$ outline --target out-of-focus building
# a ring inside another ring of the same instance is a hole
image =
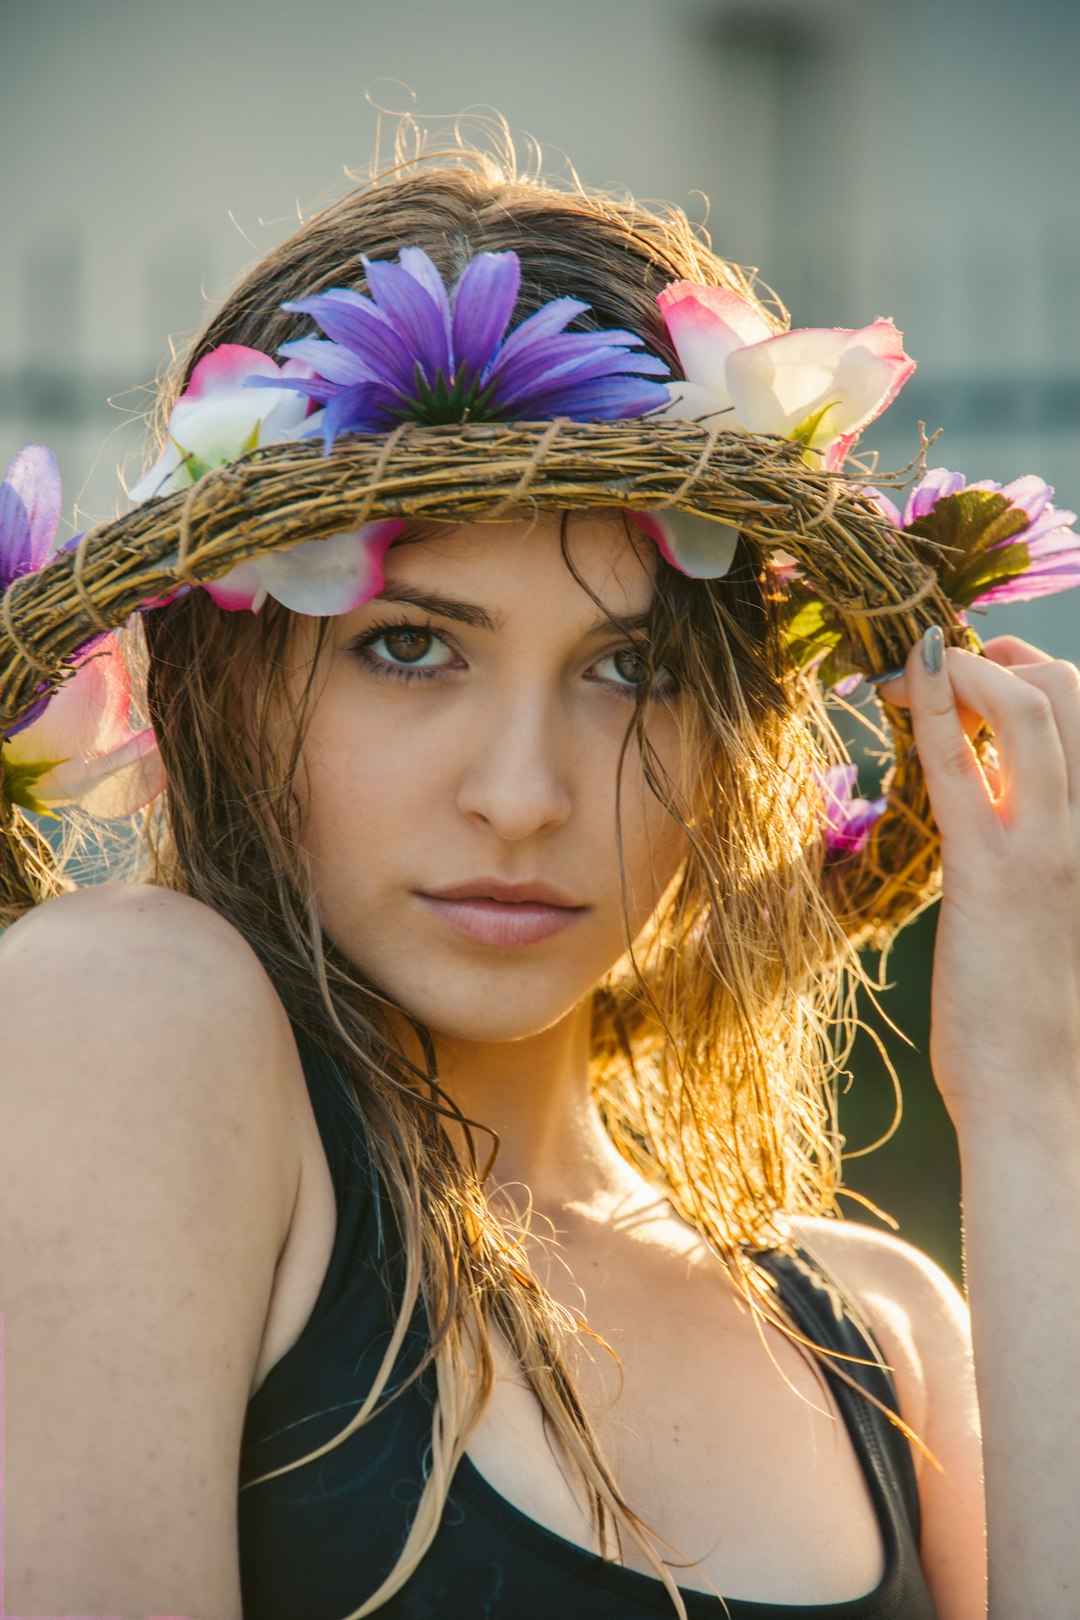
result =
[[[1080,6],[1065,0],[507,0],[237,0],[185,0],[181,8],[124,0],[36,0],[0,10],[0,464],[34,438],[56,449],[76,527],[118,509],[117,463],[137,477],[146,387],[243,267],[346,184],[343,169],[365,170],[380,128],[387,156],[396,110],[414,106],[438,125],[457,112],[502,113],[518,137],[536,136],[556,169],[566,153],[587,185],[618,184],[681,204],[708,222],[718,252],[761,269],[800,325],[861,326],[880,314],[894,317],[920,370],[868,441],[890,467],[906,462],[917,445],[916,423],[946,430],[930,461],[1001,481],[1036,470],[1057,486],[1059,504],[1080,509],[1080,216],[1075,175],[1080,144]],[[894,1046],[908,1089],[909,1127],[856,1183],[906,1218],[905,1231],[955,1265],[955,1160],[946,1121],[921,1060]],[[990,617],[1068,657],[1080,658],[1080,615],[1074,593]],[[924,1048],[928,931],[922,923],[897,956],[908,1000],[890,1007]],[[863,1144],[888,1120],[888,1087],[884,1111],[845,1101],[844,1125]],[[878,1062],[868,1045],[856,1058],[864,1071]]]
[[[949,0],[543,0],[322,1],[306,13],[285,0],[187,0],[183,13],[124,0],[38,0],[4,9],[0,61],[4,250],[0,263],[0,451],[37,436],[58,448],[69,493],[94,517],[113,509],[116,461],[137,453],[138,436],[124,415],[144,409],[146,384],[246,262],[371,157],[378,120],[364,93],[391,109],[415,104],[426,115],[497,108],[518,135],[535,134],[557,166],[565,152],[588,184],[620,183],[706,213],[719,251],[760,268],[800,324],[859,325],[881,313],[894,316],[920,369],[873,439],[890,465],[908,459],[918,418],[947,431],[931,459],[1004,480],[1031,468],[1052,480],[1064,505],[1080,503],[1080,212],[1074,175],[1080,143],[1080,106],[1073,83],[1080,52],[1080,10],[1069,0]],[[1068,595],[1038,608],[1035,623],[1061,650],[1080,653],[1076,608]]]

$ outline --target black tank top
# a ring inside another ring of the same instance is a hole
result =
[[[422,1487],[432,1427],[434,1380],[430,1367],[396,1401],[317,1460],[239,1492],[238,1525],[244,1620],[343,1620],[373,1592],[396,1563]],[[338,1222],[331,1258],[313,1310],[296,1344],[276,1363],[248,1405],[242,1443],[240,1485],[315,1449],[342,1429],[372,1386],[395,1320],[402,1276],[393,1217],[368,1155],[360,1119],[338,1067],[298,1031],[300,1053],[335,1192]],[[465,1456],[458,1466],[438,1532],[415,1572],[377,1614],[393,1620],[642,1620],[676,1612],[660,1580],[609,1562],[537,1524],[494,1490]],[[918,1561],[918,1502],[908,1442],[870,1403],[826,1372],[871,1491],[885,1546],[885,1572],[879,1587],[861,1599],[833,1604],[789,1605],[726,1599],[729,1620],[934,1620],[934,1610]],[[896,1395],[878,1352],[839,1289],[808,1257],[761,1255],[794,1322],[813,1340],[874,1365],[848,1365],[853,1377],[893,1409]],[[389,1389],[397,1388],[423,1351],[425,1330],[419,1307]],[[722,1620],[726,1608],[714,1595],[682,1589],[689,1620]]]

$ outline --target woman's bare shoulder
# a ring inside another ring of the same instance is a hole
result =
[[[947,1273],[923,1251],[893,1234],[854,1220],[796,1217],[790,1221],[793,1238],[823,1264],[861,1308],[894,1371],[901,1395],[914,1428],[924,1419],[928,1396],[928,1378],[950,1379],[965,1375],[970,1365],[970,1325],[964,1299]]]
[[[255,955],[231,926],[195,901],[156,889],[115,887],[58,897],[13,925],[0,940],[0,996],[4,1010],[4,1053],[0,1071],[0,1283],[7,1349],[8,1481],[19,1511],[9,1528],[9,1585],[18,1612],[57,1613],[95,1601],[95,1612],[239,1614],[240,1594],[234,1531],[236,1464],[248,1395],[299,1184],[295,1076],[298,1061],[287,1016]],[[55,1538],[58,1521],[71,1531],[61,1548]]]
[[[111,883],[74,891],[36,906],[0,935],[0,988],[7,1008],[23,1008],[39,1027],[46,1011],[54,1034],[72,1026],[77,1006],[82,1040],[123,1035],[124,1042],[151,1042],[160,1053],[167,1035],[179,1033],[185,1047],[201,1040],[211,1048],[230,1028],[273,1043],[288,1038],[288,1024],[278,997],[251,946],[227,920],[199,901],[152,885]]]

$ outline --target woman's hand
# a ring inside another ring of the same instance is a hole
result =
[[[931,1062],[959,1139],[965,1228],[965,1261],[983,1442],[988,1534],[990,1620],[1054,1620],[1080,1612],[1080,1543],[1074,1530],[1080,1491],[1080,1453],[1067,1439],[1080,1430],[1080,1295],[1076,1283],[1076,1255],[1080,1247],[1080,674],[1012,636],[990,641],[984,657],[950,648],[935,660],[933,631],[882,696],[908,705],[942,843],[943,895],[933,973]],[[984,771],[969,740],[984,720],[993,732],[997,757]]]
[[[933,630],[911,653],[903,677],[882,688],[885,701],[910,707],[918,751],[942,840],[943,894],[933,972],[931,1064],[961,1139],[973,1129],[1052,1132],[1068,1121],[1080,1128],[1080,672],[1012,636],[988,641],[984,657],[942,647]],[[996,762],[983,769],[969,739],[985,720],[996,743]]]

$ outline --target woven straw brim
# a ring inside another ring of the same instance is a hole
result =
[[[797,445],[680,422],[639,420],[606,424],[470,424],[441,427],[406,425],[387,435],[342,437],[326,457],[318,443],[290,443],[251,452],[190,486],[88,531],[76,548],[11,584],[0,607],[0,735],[64,677],[65,662],[97,633],[120,627],[137,608],[186,584],[214,580],[248,558],[386,518],[489,521],[526,509],[675,508],[735,525],[751,543],[791,555],[815,592],[837,612],[868,676],[896,668],[929,624],[942,625],[947,641],[963,645],[968,638],[934,573],[853,483],[806,466]],[[889,710],[897,754],[888,783],[889,807],[861,853],[830,868],[827,879],[838,920],[853,939],[883,939],[935,894],[939,845],[905,714]],[[0,806],[10,835],[16,831],[11,806]]]

